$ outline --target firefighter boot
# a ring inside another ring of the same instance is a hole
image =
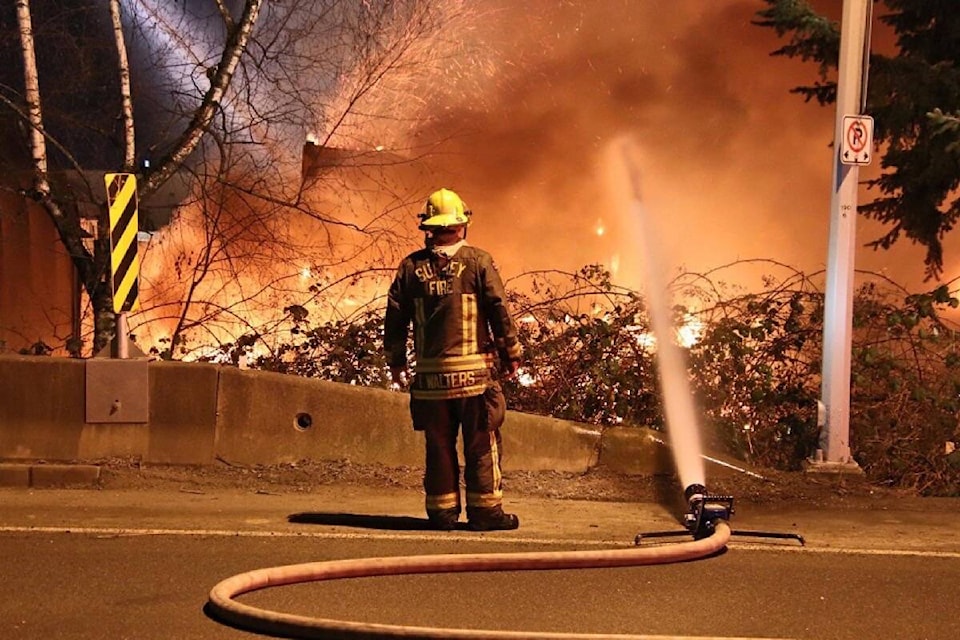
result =
[[[460,512],[458,508],[448,508],[450,509],[432,510],[428,510],[427,514],[430,525],[434,530],[449,531],[456,529],[458,523]]]
[[[496,507],[476,507],[467,509],[468,521],[468,528],[474,531],[512,530],[519,528],[519,520],[516,515],[503,512],[501,505]]]

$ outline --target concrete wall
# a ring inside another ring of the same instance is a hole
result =
[[[0,355],[0,460],[94,461],[112,457],[137,457],[148,463],[206,465],[221,460],[238,465],[271,464],[307,459],[422,467],[423,437],[411,429],[407,394],[209,364],[154,361],[148,363],[149,414],[146,423],[88,422],[85,391],[88,381],[87,360]],[[674,471],[669,451],[649,437],[655,433],[644,429],[620,427],[603,430],[569,421],[509,411],[503,428],[504,470],[584,472],[597,465],[632,474],[665,474]]]

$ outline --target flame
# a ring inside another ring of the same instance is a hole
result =
[[[526,387],[533,386],[537,381],[536,377],[528,371],[522,368],[517,371],[517,379],[519,384]]]

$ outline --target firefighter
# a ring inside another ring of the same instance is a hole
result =
[[[425,434],[425,508],[431,527],[441,530],[456,529],[462,508],[457,442],[461,429],[464,445],[467,527],[479,531],[516,529],[520,524],[516,515],[503,512],[501,480],[501,428],[505,415],[505,402],[498,375],[516,376],[521,352],[515,324],[506,305],[504,285],[489,253],[465,242],[472,214],[456,192],[443,188],[430,195],[419,218],[426,246],[402,259],[390,288],[384,322],[384,347],[394,384],[402,386],[406,380],[408,330],[413,326],[415,365],[410,387],[410,410],[414,429]]]

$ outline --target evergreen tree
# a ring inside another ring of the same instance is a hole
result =
[[[871,53],[866,113],[875,118],[875,141],[883,150],[880,176],[867,183],[880,192],[874,199],[859,208],[862,213],[887,225],[886,233],[868,245],[886,250],[902,237],[926,247],[927,278],[939,278],[943,271],[943,237],[954,228],[960,216],[960,127],[958,121],[960,102],[960,13],[955,0],[876,0],[875,19],[893,31],[898,51],[893,56]],[[789,37],[789,42],[772,53],[818,63],[818,79],[812,85],[796,87],[791,91],[826,106],[836,100],[836,73],[839,55],[840,25],[818,14],[805,0],[764,0],[769,7],[759,12],[755,24],[774,29],[780,37]]]

